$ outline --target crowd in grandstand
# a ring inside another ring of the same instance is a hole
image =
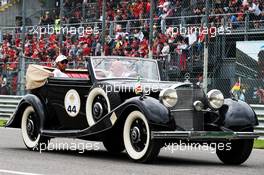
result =
[[[69,57],[70,60],[83,62],[85,56],[94,55],[100,55],[103,48],[105,55],[116,55],[138,57],[148,57],[149,51],[149,21],[140,19],[148,19],[150,12],[150,1],[146,0],[108,0],[106,6],[107,21],[116,21],[112,31],[107,30],[106,40],[104,47],[101,42],[102,37],[100,30],[95,30],[94,26],[85,31],[84,35],[81,36],[77,34],[65,33],[60,43],[60,35],[52,34],[45,34],[39,35],[35,33],[27,33],[26,37],[24,53],[25,56],[42,62],[46,62],[49,67],[60,52]],[[186,69],[186,60],[188,56],[188,49],[192,45],[198,54],[204,40],[204,35],[198,35],[191,43],[190,36],[181,35],[179,32],[174,32],[171,26],[178,25],[182,22],[180,19],[174,20],[168,17],[179,17],[183,12],[186,1],[178,0],[156,0],[155,3],[153,34],[154,37],[152,50],[154,56],[163,56],[171,53],[175,53],[179,55],[178,65],[182,71]],[[227,23],[233,28],[238,28],[243,20],[244,22],[247,11],[254,28],[260,28],[260,22],[263,18],[263,12],[264,0],[215,0],[211,6],[210,15],[221,14],[209,17],[210,26],[223,26],[225,21],[223,15],[229,13]],[[9,65],[3,64],[8,69],[16,69],[19,56],[19,51],[22,47],[21,34],[10,35],[8,32],[3,38],[1,46],[1,58],[0,62],[10,63]],[[79,23],[83,20],[82,9],[82,4],[86,4],[97,1],[89,0],[81,0],[77,1],[69,0],[65,0],[63,5],[64,11],[63,24]],[[206,19],[200,15],[205,15],[205,0],[191,0],[189,5],[192,9],[190,15],[198,15],[194,18],[185,19],[184,23],[202,27]],[[46,11],[40,19],[40,25],[54,25],[59,18],[59,9],[52,12]],[[99,7],[98,9],[102,10],[102,0],[98,0]],[[109,22],[107,28],[111,27]]]
[[[86,29],[83,35],[74,34],[70,32],[65,32],[62,38],[55,32],[60,31],[60,11],[59,4],[55,10],[44,12],[39,21],[39,26],[45,26],[49,25],[54,26],[55,33],[50,34],[41,32],[42,34],[27,31],[25,41],[25,45],[22,47],[22,41],[21,28],[12,33],[4,33],[1,40],[0,47],[0,72],[5,76],[14,70],[15,73],[18,69],[18,64],[20,56],[20,52],[24,46],[24,55],[29,60],[40,62],[47,66],[52,66],[56,57],[61,53],[67,56],[70,62],[75,61],[83,63],[86,56],[93,55],[101,55],[103,49],[105,55],[115,55],[137,57],[148,57],[149,53],[149,20],[144,20],[149,18],[151,8],[149,0],[107,0],[106,11],[107,27],[104,46],[102,44],[101,25],[102,15],[102,0],[65,0],[63,6],[63,16],[62,23],[77,27],[83,26]],[[162,57],[173,54],[177,59],[172,63],[182,71],[186,71],[187,67],[187,59],[190,55],[190,50],[195,51],[192,56],[192,60],[198,60],[202,51],[202,47],[205,37],[202,33],[188,36],[174,30],[173,26],[186,25],[196,26],[203,28],[205,21],[205,0],[192,0],[188,1],[178,0],[156,0],[154,3],[153,43],[152,50],[154,57]],[[222,27],[226,25],[235,30],[245,24],[246,17],[248,16],[252,28],[261,28],[261,22],[264,16],[264,0],[213,0],[212,4],[210,0],[210,14],[209,21],[210,27]],[[97,26],[91,25],[79,25],[75,23],[85,22],[85,18],[91,18],[83,13],[90,3],[96,3],[97,6],[98,16],[92,16],[99,22]],[[12,86],[15,93],[17,77],[14,77]],[[192,15],[192,18],[182,18],[183,15]],[[176,19],[170,18],[175,16]]]

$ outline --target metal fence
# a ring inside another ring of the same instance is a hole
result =
[[[240,81],[241,87],[238,93],[242,93],[248,103],[264,103],[263,67],[262,58],[264,57],[261,50],[264,43],[264,23],[263,18],[257,21],[252,19],[252,14],[248,12],[243,13],[209,14],[208,19],[208,24],[206,23],[207,15],[196,15],[188,14],[192,7],[187,5],[175,14],[171,16],[166,16],[162,14],[153,18],[145,14],[137,18],[130,18],[126,19],[116,11],[117,15],[111,18],[107,14],[105,20],[99,18],[102,14],[102,9],[98,8],[100,5],[95,1],[88,1],[91,3],[77,5],[73,8],[69,9],[63,7],[62,12],[60,8],[43,8],[26,15],[27,18],[36,19],[48,14],[62,21],[56,24],[55,20],[48,24],[44,23],[24,23],[24,29],[21,21],[12,27],[0,26],[0,32],[1,50],[0,55],[1,75],[7,76],[7,85],[9,90],[9,94],[21,94],[24,85],[23,80],[25,73],[25,69],[29,63],[33,62],[40,64],[52,66],[52,62],[59,53],[65,53],[71,60],[71,66],[76,68],[85,65],[85,56],[106,54],[104,55],[120,55],[146,57],[151,57],[158,60],[162,71],[162,76],[164,80],[184,80],[187,74],[193,82],[201,82],[204,75],[204,67],[205,49],[208,45],[208,89],[217,88],[221,90],[227,98],[230,96],[230,91],[236,82]],[[14,50],[16,57],[12,59],[3,52],[6,42],[10,43],[8,47]],[[40,45],[41,41],[45,43],[41,51],[33,45]],[[79,17],[77,21],[70,18],[77,13]],[[77,52],[71,53],[72,47],[76,47]],[[90,49],[89,54],[84,54],[84,49]],[[206,40],[207,33],[210,37],[207,45]],[[54,48],[50,50],[50,44],[54,44]],[[215,4],[211,4],[209,8],[214,8]],[[157,15],[158,9],[156,8],[154,14]],[[86,47],[81,43],[85,43],[89,46]],[[38,50],[37,56],[33,53]],[[234,17],[238,20],[232,21]],[[197,4],[192,4],[192,6],[197,6]],[[50,36],[55,35],[55,39]],[[41,52],[45,52],[44,56]]]

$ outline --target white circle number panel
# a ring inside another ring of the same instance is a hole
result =
[[[65,109],[69,116],[74,117],[76,117],[78,114],[80,110],[80,97],[77,91],[73,89],[69,90],[65,96],[64,101],[64,103]]]

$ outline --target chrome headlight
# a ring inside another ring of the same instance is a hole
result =
[[[224,97],[222,93],[220,93],[222,92],[216,89],[214,89],[212,90],[207,93],[207,97],[209,102],[209,106],[214,109],[218,109],[221,108],[224,102]]]
[[[172,107],[176,105],[178,100],[178,98],[177,93],[175,89],[173,89],[167,88],[169,89],[165,89],[160,92],[159,97],[160,101],[167,107]]]

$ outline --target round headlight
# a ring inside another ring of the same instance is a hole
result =
[[[214,109],[218,109],[221,108],[224,102],[224,97],[222,93],[220,93],[222,92],[216,89],[214,89],[212,90],[207,93],[207,97],[209,102],[210,107]]]
[[[159,95],[160,101],[167,107],[172,107],[176,105],[178,100],[178,98],[177,93],[175,89],[165,89],[161,91]]]

